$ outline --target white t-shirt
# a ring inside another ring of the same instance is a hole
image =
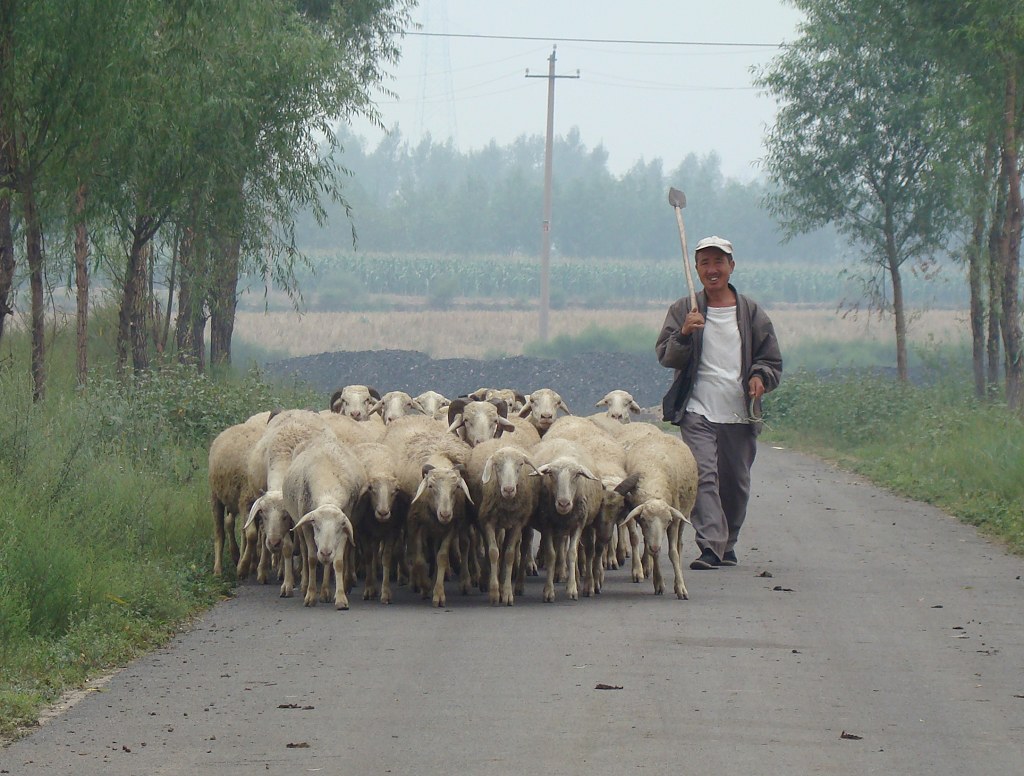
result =
[[[741,344],[735,306],[707,308],[703,333],[703,344],[694,387],[685,410],[702,415],[709,421],[716,423],[746,423],[745,393],[741,381]]]

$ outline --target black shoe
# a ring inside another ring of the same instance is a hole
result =
[[[716,568],[722,563],[715,553],[709,548],[704,548],[698,558],[691,562],[690,568],[694,570],[707,570]]]
[[[720,565],[725,566],[736,566],[738,563],[738,559],[734,550],[729,550],[724,553]]]

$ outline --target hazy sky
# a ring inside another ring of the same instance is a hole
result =
[[[438,142],[452,137],[460,151],[482,148],[491,138],[504,145],[523,133],[543,135],[546,128],[548,59],[556,43],[556,74],[581,77],[555,81],[554,129],[557,136],[576,126],[586,147],[606,146],[611,171],[619,175],[637,160],[660,157],[669,171],[689,153],[719,152],[725,174],[747,180],[758,173],[753,164],[762,154],[762,136],[774,117],[775,103],[751,85],[750,67],[768,62],[781,42],[794,39],[801,14],[781,0],[629,0],[421,0],[413,15],[424,33],[448,33],[447,38],[413,34],[404,38],[402,59],[389,86],[399,98],[378,100],[387,127],[398,124],[406,140],[417,140],[427,132]],[[374,147],[383,136],[369,124],[352,127]],[[594,39],[636,41],[629,43],[598,42]],[[545,78],[525,78],[526,69]],[[687,42],[718,45],[678,45]],[[509,36],[502,38],[457,36]]]

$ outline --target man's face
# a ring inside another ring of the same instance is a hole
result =
[[[723,290],[728,286],[729,280],[734,268],[733,258],[718,248],[711,247],[698,251],[695,258],[697,274],[705,290],[711,292]]]

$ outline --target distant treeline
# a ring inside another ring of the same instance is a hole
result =
[[[296,236],[301,247],[312,252],[350,249],[354,224],[359,251],[389,253],[539,255],[542,234],[544,137],[523,135],[505,147],[493,142],[478,151],[459,152],[451,141],[437,142],[428,137],[413,145],[395,128],[374,150],[344,129],[340,130],[338,163],[353,175],[343,184],[353,220],[351,225],[340,208],[330,213],[326,227],[319,227],[311,216],[300,221]],[[714,233],[729,237],[736,247],[737,260],[834,260],[840,251],[833,230],[821,230],[783,244],[782,231],[761,204],[768,185],[760,181],[745,183],[724,176],[718,154],[687,155],[675,169],[665,170],[661,159],[639,160],[621,176],[608,171],[608,154],[602,144],[590,150],[583,142],[578,128],[556,138],[553,147],[552,256],[627,259],[668,259],[682,255],[678,231],[667,196],[670,185],[684,190],[687,200],[684,217],[690,252],[699,237]]]

